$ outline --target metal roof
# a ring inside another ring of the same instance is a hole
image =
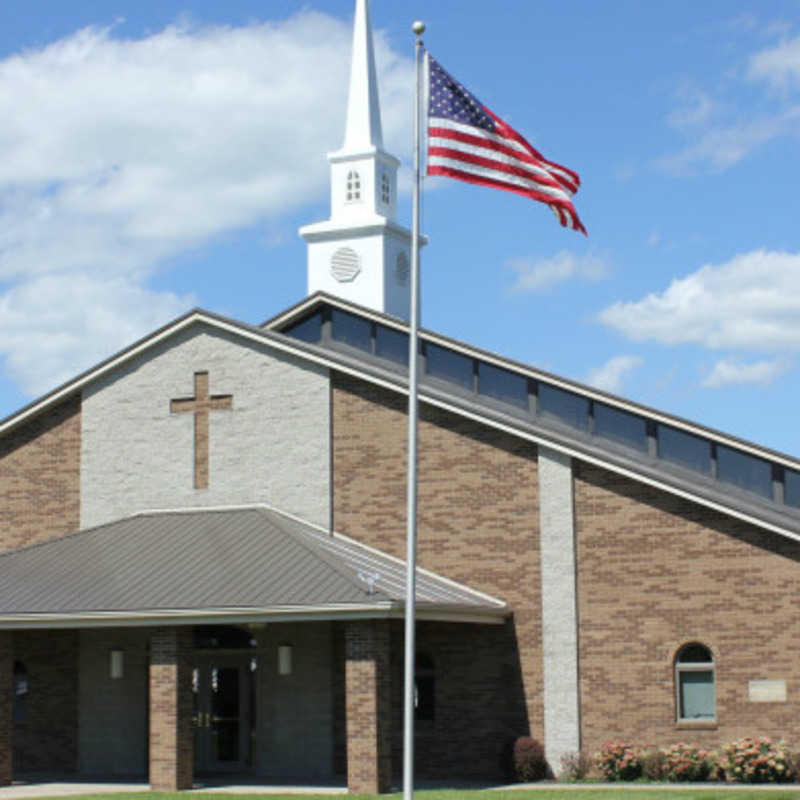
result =
[[[225,618],[313,617],[382,616],[403,615],[406,565],[401,560],[262,506],[230,509],[165,511],[143,513],[25,549],[0,555],[0,627],[40,624],[124,624],[152,624],[155,620],[180,619],[186,622]],[[417,570],[417,600],[420,617],[499,622],[511,612],[503,602],[423,570]]]

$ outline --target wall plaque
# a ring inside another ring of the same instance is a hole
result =
[[[782,679],[768,679],[764,680],[749,680],[749,702],[786,702],[787,697],[786,690],[786,681]]]

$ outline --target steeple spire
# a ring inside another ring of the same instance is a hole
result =
[[[342,150],[352,152],[363,152],[373,149],[382,149],[382,132],[377,81],[372,34],[368,4],[367,0],[356,0],[351,68],[345,138]]]
[[[331,173],[331,215],[329,220],[302,227],[299,234],[308,242],[308,292],[323,291],[384,313],[407,318],[409,305],[410,230],[397,223],[397,170],[401,162],[383,149],[378,89],[368,0],[355,0],[355,17],[347,118],[344,143],[341,149],[328,155]]]

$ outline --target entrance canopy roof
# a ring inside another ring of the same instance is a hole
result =
[[[403,617],[406,565],[399,559],[263,506],[231,509],[164,511],[142,513],[29,548],[0,555],[0,628],[113,626],[278,620]],[[504,602],[429,572],[417,570],[417,618],[500,624],[511,612]]]

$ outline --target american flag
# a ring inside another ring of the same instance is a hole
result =
[[[428,65],[428,127],[427,174],[448,176],[473,183],[515,192],[549,205],[563,226],[586,233],[570,199],[580,186],[579,176],[573,171],[547,160],[517,132],[492,112],[442,68],[430,55],[426,54]]]

